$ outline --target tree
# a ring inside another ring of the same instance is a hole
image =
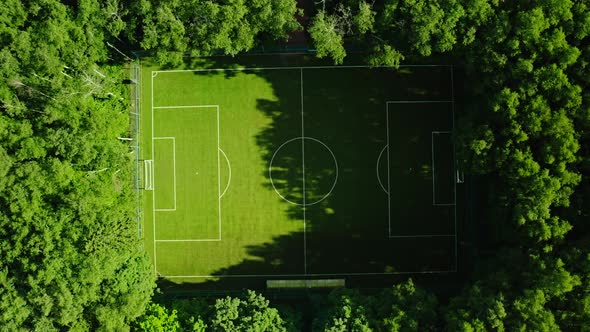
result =
[[[371,318],[369,309],[365,308],[366,300],[357,290],[343,289],[339,289],[331,292],[325,301],[315,302],[318,307],[318,316],[313,323],[313,331],[319,331],[346,332],[344,331],[365,332],[372,331],[371,324]]]
[[[319,12],[314,18],[308,30],[316,46],[316,56],[320,58],[328,56],[332,58],[335,64],[341,64],[346,54],[344,49],[342,33],[339,29],[336,18],[332,16],[328,16],[323,12]]]
[[[178,321],[176,310],[169,311],[168,309],[156,303],[153,303],[148,306],[144,315],[137,319],[137,330],[149,332],[171,332],[180,331],[180,325]]]
[[[126,19],[130,22],[127,28],[127,38],[132,41],[138,40],[143,49],[155,52],[157,60],[162,64],[179,65],[186,51],[195,56],[207,56],[219,52],[230,55],[249,50],[255,46],[263,36],[276,40],[287,38],[289,33],[301,27],[295,18],[299,13],[294,0],[280,1],[265,0],[255,1],[236,0],[224,2],[198,1],[190,2],[149,0],[151,1],[132,1]],[[141,38],[136,37],[137,31],[144,32]]]
[[[252,291],[248,290],[245,298],[234,298],[228,297],[216,300],[215,309],[211,322],[211,327],[213,331],[286,331],[286,323],[281,317],[277,309],[269,307],[269,302],[263,296]]]
[[[0,173],[0,240],[0,325],[9,330],[123,330],[128,328],[131,321],[142,314],[155,286],[153,270],[137,236],[133,189],[129,180],[134,168],[129,156],[129,145],[116,139],[128,132],[128,101],[120,99],[128,93],[121,82],[126,73],[120,66],[95,65],[108,59],[105,40],[112,37],[104,27],[110,18],[101,5],[91,1],[81,1],[75,6],[67,6],[56,0],[24,5],[17,1],[11,1],[7,10],[0,13],[1,68],[0,93]]]
[[[437,315],[438,303],[434,295],[416,286],[411,278],[407,282],[398,284],[389,289],[385,289],[378,297],[373,305],[375,309],[377,330],[384,331],[414,331],[418,330],[423,331],[436,330]]]

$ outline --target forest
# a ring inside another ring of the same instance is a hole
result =
[[[493,0],[338,0],[307,1],[283,0],[72,0],[1,0],[0,23],[0,330],[15,331],[101,330],[178,331],[414,331],[590,331],[590,208],[590,2],[583,0],[508,1]],[[297,308],[284,303],[275,305],[253,290],[215,299],[165,299],[158,291],[151,264],[137,236],[137,214],[132,183],[133,156],[129,141],[129,116],[128,55],[141,49],[164,65],[179,65],[185,56],[238,55],[269,42],[283,43],[293,31],[305,31],[315,55],[341,65],[350,56],[361,55],[367,64],[396,66],[431,59],[450,61],[462,71],[464,111],[460,114],[454,138],[459,160],[478,198],[471,220],[471,265],[462,270],[462,283],[452,295],[440,296],[411,278],[376,293],[344,288],[311,299],[314,317],[303,317]]]

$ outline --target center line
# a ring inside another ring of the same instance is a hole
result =
[[[305,153],[304,144],[305,140],[304,123],[303,97],[303,68],[300,68],[300,81],[301,113],[301,125],[302,157],[302,179],[303,201],[303,227],[304,261],[304,274],[307,274],[306,253],[306,205],[305,172]]]

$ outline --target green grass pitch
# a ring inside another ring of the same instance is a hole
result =
[[[143,222],[145,247],[152,257],[157,275],[174,282],[200,283],[227,277],[325,277],[447,272],[456,270],[457,250],[456,221],[457,201],[452,139],[453,109],[452,66],[408,66],[397,69],[356,67],[284,67],[178,70],[163,70],[145,61],[142,65],[142,160],[153,160],[153,190],[145,190],[143,197]]]

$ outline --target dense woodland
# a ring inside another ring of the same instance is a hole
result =
[[[511,1],[489,0],[387,0],[311,1],[304,13],[293,0],[169,0],[43,1],[1,0],[0,21],[0,330],[125,330],[130,328],[148,331],[278,331],[308,329],[331,331],[398,331],[417,330],[484,331],[590,331],[590,2],[583,0]],[[458,121],[455,140],[462,166],[476,190],[478,201],[471,222],[475,230],[470,238],[475,264],[465,274],[462,290],[444,300],[410,279],[378,293],[367,294],[346,288],[311,299],[316,316],[303,318],[295,306],[274,306],[256,292],[213,300],[152,301],[156,285],[149,262],[138,238],[131,176],[133,169],[129,136],[129,95],[125,57],[113,48],[150,51],[163,65],[178,65],[185,55],[239,54],[267,41],[286,41],[290,32],[304,29],[318,55],[341,65],[349,52],[359,49],[369,65],[395,65],[431,58],[454,63],[464,74],[464,109]]]

